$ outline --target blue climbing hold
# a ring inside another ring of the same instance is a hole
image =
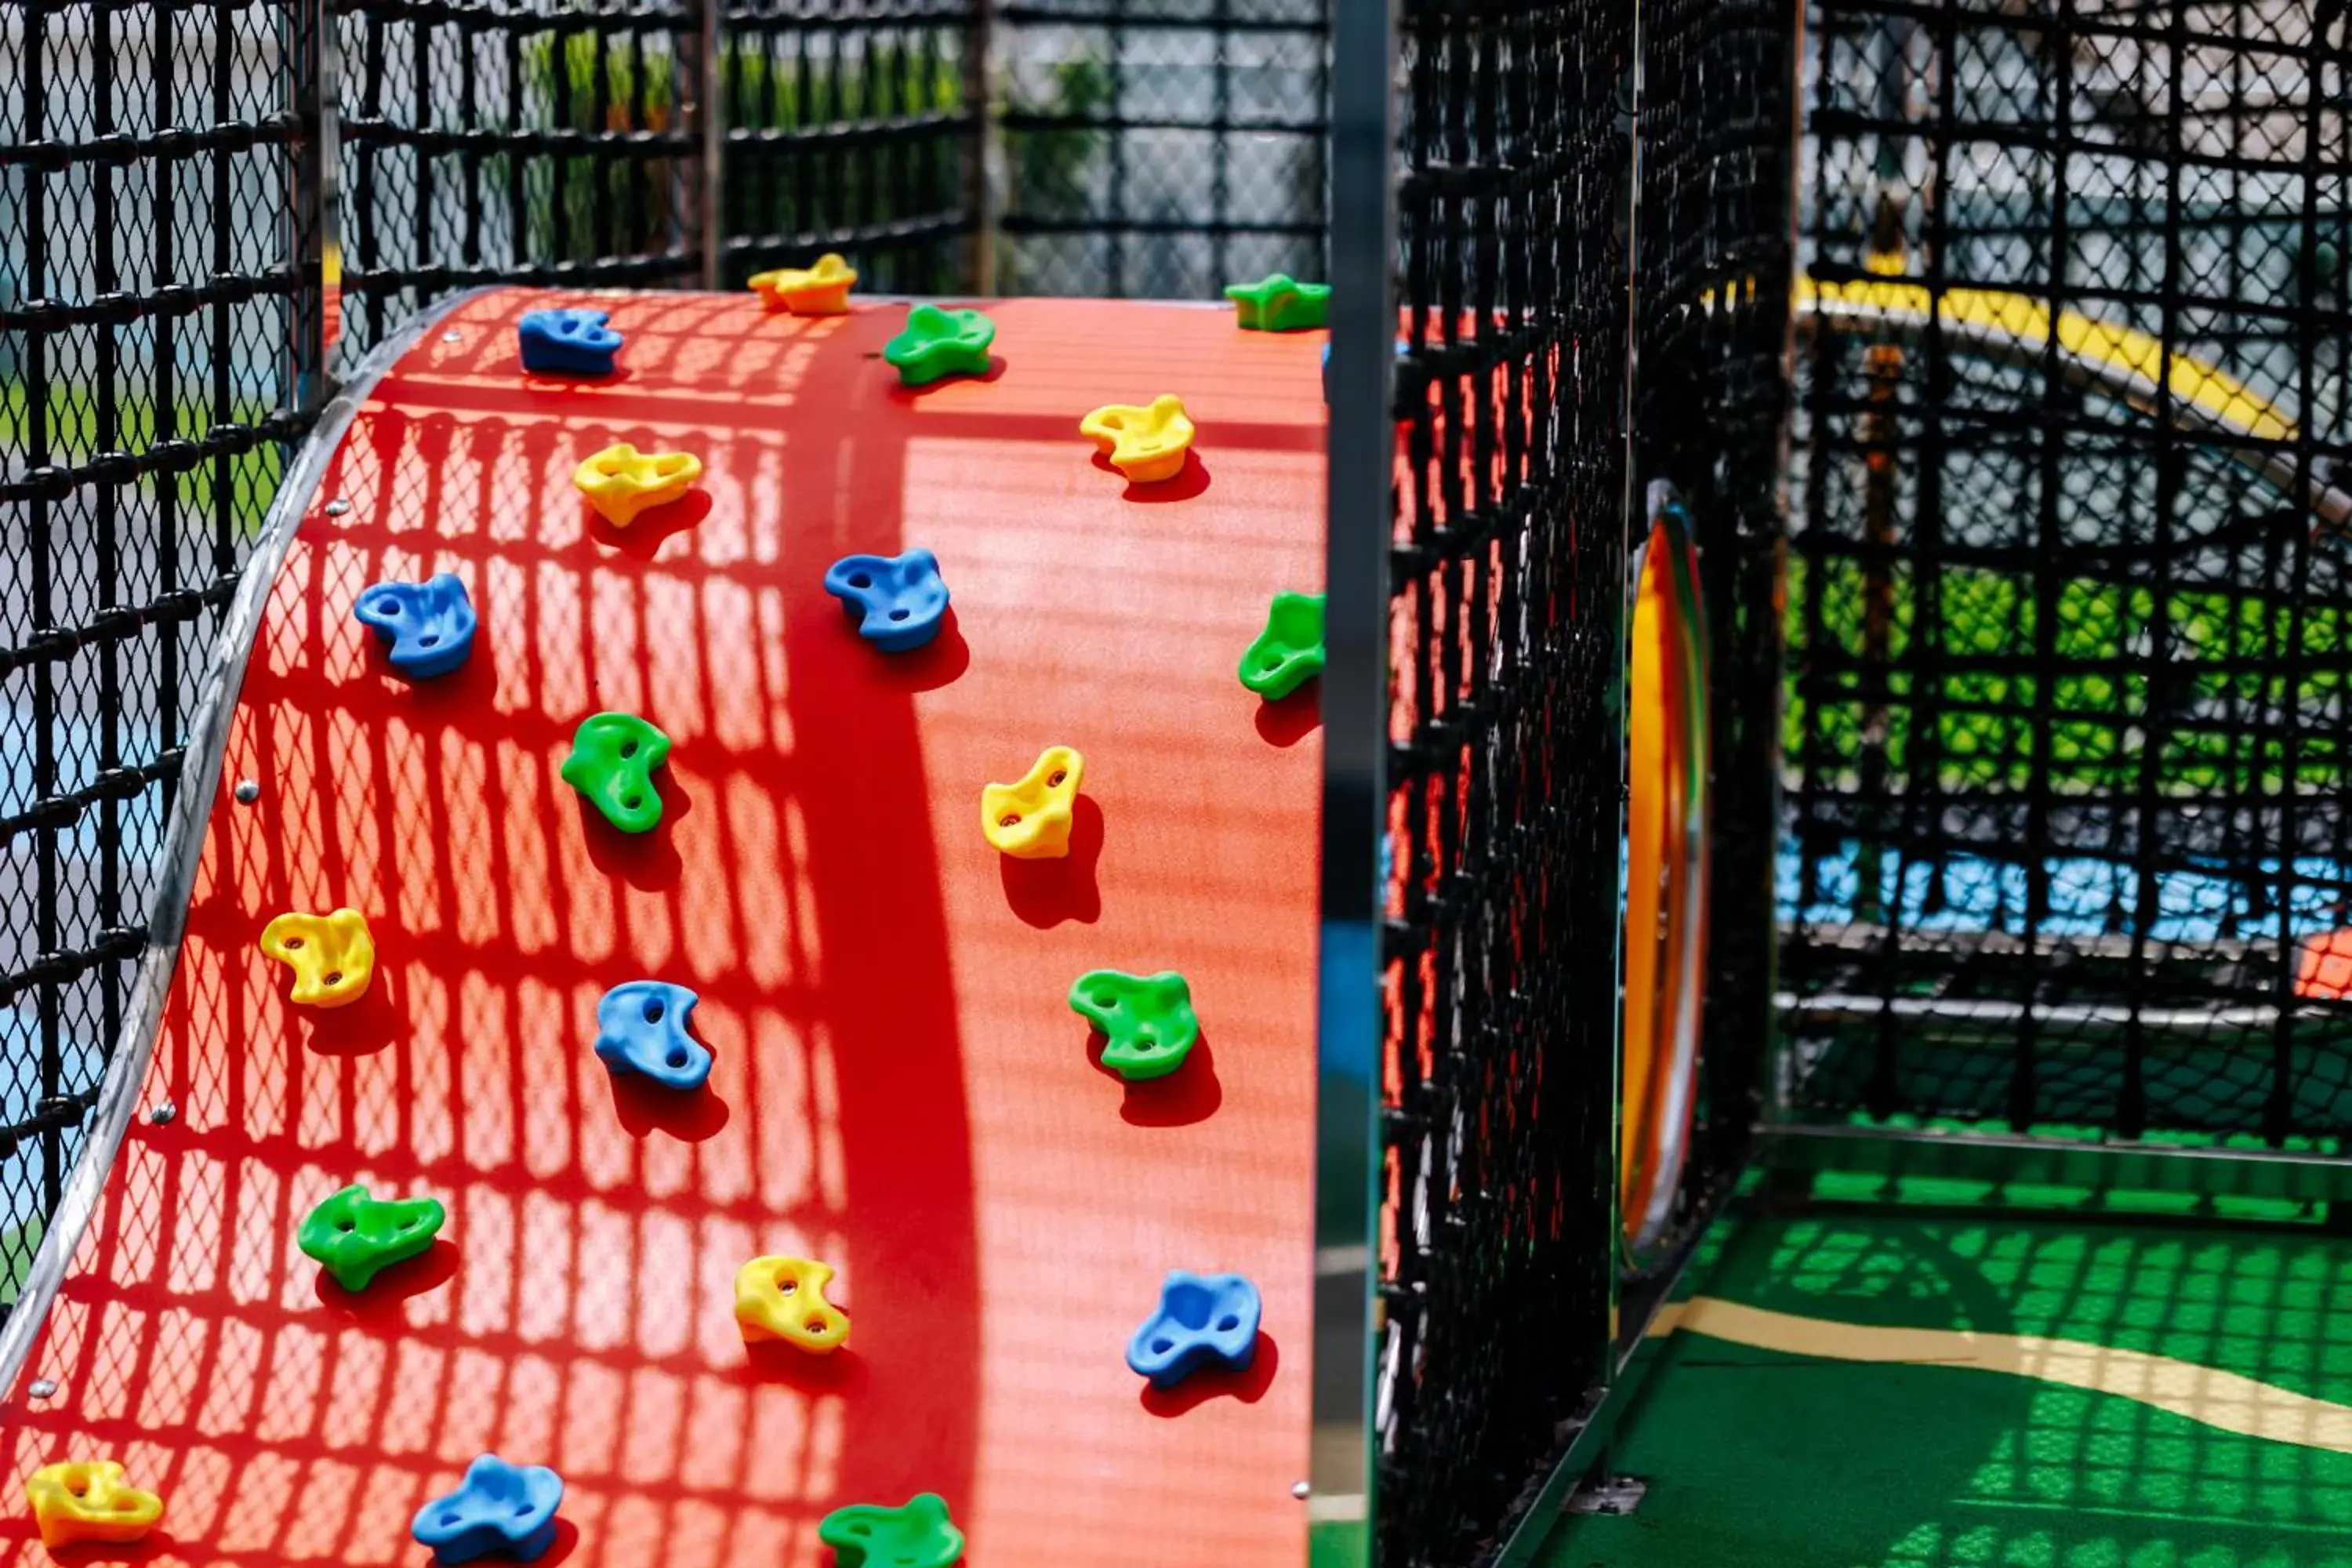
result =
[[[858,634],[885,652],[906,652],[923,647],[938,637],[950,598],[934,557],[929,550],[912,549],[895,558],[857,553],[839,559],[825,574],[824,587],[849,608],[863,612]]]
[[[563,1483],[557,1472],[544,1466],[518,1467],[486,1453],[468,1465],[463,1482],[455,1491],[427,1503],[415,1516],[411,1530],[415,1542],[433,1550],[436,1563],[456,1564],[492,1556],[528,1562],[541,1556],[553,1542]]]
[[[684,986],[644,979],[609,989],[598,1004],[595,1053],[614,1073],[635,1073],[666,1089],[687,1093],[702,1088],[714,1064],[711,1051],[690,1036],[688,1026],[698,994]]]
[[[1237,1274],[1198,1275],[1181,1269],[1171,1271],[1163,1284],[1159,1310],[1139,1328],[1127,1349],[1129,1368],[1159,1387],[1169,1388],[1204,1366],[1218,1365],[1235,1372],[1247,1370],[1254,1359],[1263,1310],[1258,1289],[1246,1279]]]
[[[439,676],[453,670],[468,658],[478,622],[462,580],[445,571],[422,583],[389,581],[372,584],[360,594],[355,608],[356,618],[374,630],[389,647],[388,660],[397,672],[415,679]]]
[[[519,322],[521,362],[525,370],[536,374],[585,376],[606,376],[614,370],[614,355],[624,343],[623,334],[607,327],[609,312],[581,307],[527,311]]]

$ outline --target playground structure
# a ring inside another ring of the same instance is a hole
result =
[[[4,35],[7,556],[0,1037],[10,1072],[6,1438],[16,1471],[52,1499],[152,1484],[171,1505],[145,1561],[400,1561],[414,1510],[496,1449],[472,1500],[563,1496],[553,1549],[579,1561],[827,1560],[834,1508],[887,1505],[971,1561],[1452,1564],[1716,1560],[1811,1568],[1789,1542],[1911,1563],[1917,1540],[1661,1499],[1634,1533],[1607,1525],[1619,1459],[1778,1502],[1769,1441],[1691,1458],[1692,1431],[1743,1430],[1680,1345],[1819,1359],[1838,1339],[1805,1202],[1883,1204],[1907,1180],[2186,1193],[2305,1229],[2343,1196],[2352,847],[2342,843],[2345,211],[2334,6],[2005,7],[1685,0],[1362,9],[1163,3],[866,10],[262,0],[212,8],[42,6]],[[2064,1352],[2113,1326],[2036,1319],[2000,1246],[1864,1215],[1831,1248],[1975,1318],[1869,1322],[1895,1363],[2014,1319],[2002,1372],[2116,1398]],[[348,1300],[299,1233],[359,1180],[445,1205],[433,1246]],[[314,1018],[257,944],[273,916],[365,917],[384,985]],[[2168,1342],[2152,1378],[2228,1377],[2255,1445],[2352,1394]],[[524,374],[523,314],[601,310],[627,341],[614,381],[555,386]],[[1244,1321],[1255,1299],[1265,1338],[1247,1367],[1161,1388],[1155,1310]],[[832,1355],[740,1331],[737,1274],[756,1258],[851,1325]],[[1244,331],[1273,295],[1226,287],[1275,270],[1329,284],[1328,330]],[[453,616],[442,571],[464,586],[475,651],[400,643],[380,595]],[[1151,1079],[1129,1008],[1198,1026],[1181,1068]],[[658,734],[677,798],[587,781]],[[95,1434],[131,1445],[129,1474],[45,1468]],[[1320,587],[1322,668],[1309,683],[1295,596]],[[616,994],[693,1024],[639,1041]],[[855,270],[848,317],[793,310]],[[1192,306],[991,294],[1191,295]],[[208,683],[253,649],[233,704]]]
[[[1306,1379],[1277,1368],[1307,1346],[1311,1209],[1314,706],[1256,696],[1236,676],[1277,591],[1318,571],[1319,401],[1312,336],[1239,331],[1217,307],[1002,301],[988,370],[910,389],[881,355],[908,310],[862,299],[838,317],[766,312],[753,293],[579,296],[626,339],[615,374],[582,380],[524,372],[517,329],[545,296],[469,295],[405,331],[343,393],[257,543],[219,693],[223,745],[184,798],[190,912],[121,1151],[60,1208],[58,1230],[82,1237],[22,1366],[74,1390],[68,1402],[26,1398],[6,1440],[19,1471],[75,1441],[120,1450],[169,1499],[163,1561],[409,1561],[406,1519],[483,1451],[556,1469],[565,1561],[818,1560],[814,1527],[834,1508],[943,1495],[974,1542],[970,1560],[1284,1561],[1303,1554]],[[1121,1355],[1175,1268],[1256,1280],[1265,1306],[1245,1367],[1144,1384]],[[360,1289],[328,1284],[296,1222],[352,1182],[446,1202],[432,1247]],[[1181,477],[1134,484],[1095,459],[1079,416],[1134,393],[1120,347],[1147,339],[1202,428]],[[954,595],[924,647],[885,652],[841,614],[829,565],[929,549]],[[825,1260],[851,1337],[825,1358],[738,1331],[738,1269],[777,1254]],[[1171,1074],[1115,1071],[1127,1029],[1072,1014],[1109,969],[1181,973],[1202,1021]],[[605,1071],[606,999],[646,976],[685,984],[709,1087]],[[353,612],[391,583],[448,574],[466,584],[478,625],[461,664],[415,677]],[[1058,737],[1082,744],[1055,857],[974,806]],[[615,442],[698,458],[695,488],[615,524],[574,472]],[[338,1502],[261,1514],[248,1498],[308,1435],[331,1432],[346,1474],[379,1473]],[[604,792],[584,757],[603,708],[654,725],[653,799]],[[166,1338],[205,1359],[173,1412],[154,1405],[147,1355]],[[283,910],[335,908],[373,942],[368,962]],[[1219,605],[1197,592],[1239,555],[1265,590]],[[1034,1458],[1040,1447],[1090,1455],[1082,1501]]]

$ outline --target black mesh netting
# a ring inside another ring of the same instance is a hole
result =
[[[1815,2],[1810,68],[1810,278],[1789,602],[1788,818],[1779,878],[1801,1117],[1927,1117],[2117,1133],[2254,1134],[2273,1143],[2339,1137],[2352,1122],[2352,1030],[2338,995],[2352,983],[2352,942],[2336,956],[2331,934],[2352,924],[2345,768],[2352,651],[2336,466],[2347,450],[2347,87],[2341,0],[2305,5]]]
[[[294,3],[227,0],[203,7],[25,4],[0,10],[0,1305],[14,1300],[74,1155],[124,1013],[131,959],[141,949],[191,709],[217,624],[314,390],[320,326],[315,245],[295,197],[307,121],[297,93],[316,40]]]
[[[1636,480],[1672,483],[1695,523],[1708,647],[1712,817],[1706,990],[1693,1157],[1679,1198],[1683,1236],[1705,1221],[1741,1163],[1759,1109],[1764,1050],[1772,1027],[1774,832],[1782,653],[1777,580],[1785,521],[1781,485],[1789,424],[1794,16],[1782,0],[1656,0],[1643,7],[1644,52],[1634,415]]]
[[[1212,299],[1225,285],[1280,270],[1306,279],[1324,278],[1328,0],[1026,0],[994,9],[1003,154],[999,178],[995,284],[1004,293]]]
[[[445,0],[344,0],[340,7],[345,362],[424,303],[464,286],[503,280],[638,287],[691,285],[705,277],[706,206],[702,166],[708,96],[719,109],[719,282],[733,288],[763,267],[806,264],[820,249],[844,252],[869,291],[944,291],[966,280],[980,174],[979,115],[971,101],[976,9],[967,0],[847,5],[820,13],[768,0],[703,12],[708,0],[660,0],[624,6],[562,9],[537,0],[453,5]],[[716,70],[703,67],[704,23],[717,22]]]
[[[1622,777],[1619,745],[1629,500],[1636,478],[1671,478],[1685,489],[1721,578],[1719,652],[1742,665],[1738,689],[1771,704],[1773,621],[1769,610],[1788,276],[1789,59],[1794,16],[1772,4],[1673,4],[1644,7],[1647,87],[1640,218],[1633,216],[1634,8],[1580,0],[1475,7],[1407,0],[1402,37],[1407,83],[1400,209],[1406,343],[1400,363],[1387,957],[1387,1188],[1382,1241],[1379,1562],[1425,1568],[1486,1562],[1565,1446],[1604,1369],[1614,1269],[1612,1166]],[[1752,1029],[1764,1006],[1766,849],[1727,856],[1734,918],[1756,922],[1717,952],[1749,993],[1723,1015]],[[1769,729],[1744,722],[1733,703],[1722,717],[1748,837],[1769,844]],[[1749,1120],[1755,1033],[1724,1051],[1712,1149],[1731,1150]],[[1641,396],[1660,425],[1628,468],[1629,278],[1640,318]]]

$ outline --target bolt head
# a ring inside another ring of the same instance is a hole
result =
[[[352,509],[348,500],[341,498],[336,498],[326,504],[323,510],[325,514],[331,516],[341,516],[347,514]]]
[[[235,800],[240,805],[251,805],[257,801],[261,793],[257,781],[251,779],[241,779],[236,784],[233,792]]]
[[[1289,1490],[1294,1498],[1302,1500],[1307,1500],[1311,1493],[1311,1484],[1307,1480],[1301,1479],[1294,1483]]]
[[[54,1379],[40,1378],[32,1381],[27,1386],[27,1396],[36,1399],[47,1399],[54,1396],[58,1391],[58,1384]]]
[[[168,1125],[176,1119],[177,1111],[175,1103],[165,1100],[151,1109],[149,1118],[151,1123],[158,1126]]]

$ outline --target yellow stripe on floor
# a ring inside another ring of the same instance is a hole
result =
[[[1787,1314],[1708,1296],[1667,1306],[1648,1331],[1654,1336],[1683,1331],[1783,1353],[1844,1362],[1947,1365],[2000,1373],[2128,1398],[2225,1432],[2352,1455],[2352,1408],[2229,1373],[2160,1355],[2069,1340],[1965,1331],[1866,1326]]]

